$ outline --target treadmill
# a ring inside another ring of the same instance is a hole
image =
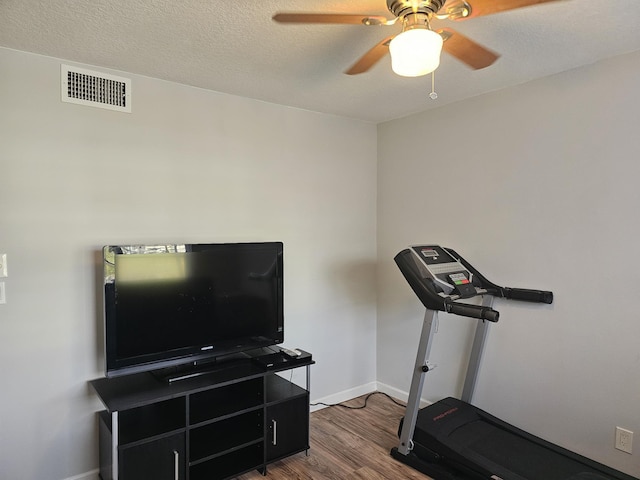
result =
[[[489,324],[499,321],[499,313],[492,308],[494,297],[549,304],[553,303],[553,293],[548,291],[501,287],[488,280],[453,250],[436,245],[422,245],[407,248],[396,255],[395,261],[407,281],[426,309],[405,415],[398,426],[399,444],[391,450],[391,456],[436,480],[639,480],[532,435],[489,414],[470,404],[475,387]],[[428,361],[439,311],[479,319],[477,325],[461,399],[449,397],[423,408],[419,408],[425,374],[436,367]],[[482,297],[481,304],[469,304],[459,300]]]

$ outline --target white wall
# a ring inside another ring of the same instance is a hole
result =
[[[553,290],[556,302],[548,306],[496,301],[495,308],[501,312],[500,322],[492,327],[476,395],[477,405],[538,435],[634,475],[640,476],[640,444],[636,444],[633,456],[613,449],[615,425],[640,433],[640,316],[637,299],[640,282],[640,251],[638,247],[640,195],[640,141],[638,131],[640,100],[640,51],[597,64],[410,117],[379,125],[378,218],[378,381],[407,392],[424,311],[392,260],[395,254],[410,244],[435,243],[454,248],[490,279],[501,285]],[[427,376],[423,397],[432,402],[446,395],[459,395],[473,321],[441,313],[439,330],[430,359],[440,366]]]
[[[123,73],[133,79],[133,114],[126,114],[60,102],[60,60],[0,48],[0,253],[8,253],[7,304],[0,307],[0,478],[15,480],[79,478],[97,467],[97,430],[94,412],[101,407],[86,381],[102,375],[101,318],[97,311],[100,274],[98,252],[102,245],[120,242],[198,242],[282,240],[285,244],[285,345],[311,350],[318,364],[312,368],[312,400],[375,382],[376,126],[372,124],[273,105]]]

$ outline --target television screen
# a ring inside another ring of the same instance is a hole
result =
[[[108,377],[209,360],[228,354],[276,344],[283,342],[283,245],[280,241],[264,243],[189,244],[177,245],[130,245],[108,246],[103,248],[105,283],[104,287],[106,371]]]

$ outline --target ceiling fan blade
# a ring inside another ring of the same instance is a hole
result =
[[[302,13],[277,13],[272,18],[273,20],[281,23],[305,23],[328,24],[345,24],[374,25],[387,24],[388,20],[385,16],[372,16],[352,14],[324,14]]]
[[[467,0],[466,2],[469,7],[470,5],[470,11],[467,16],[463,16],[459,18],[453,18],[456,20],[464,20],[472,18],[501,12],[521,8],[538,4],[553,2],[559,0]],[[464,4],[465,2],[460,0],[456,0],[445,6],[445,9],[455,8],[457,4]]]
[[[389,52],[389,44],[394,37],[395,36],[389,36],[377,44],[366,53],[348,70],[344,73],[351,75],[363,73],[367,71],[372,67],[383,57]]]
[[[437,31],[444,38],[443,50],[474,69],[481,69],[489,66],[495,62],[500,56],[456,31],[448,28],[445,28]]]

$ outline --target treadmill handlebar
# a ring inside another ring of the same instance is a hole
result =
[[[465,259],[454,250],[449,248],[444,249],[452,255],[480,281],[481,285],[495,296],[515,300],[537,303],[553,304],[553,293],[549,291],[516,288],[502,287],[490,281],[485,277]]]
[[[441,294],[431,280],[424,277],[418,269],[413,259],[413,255],[410,249],[405,249],[397,254],[394,258],[403,275],[419,299],[428,310],[442,311],[463,316],[496,322],[499,318],[499,312],[488,307],[457,302],[450,298]],[[474,274],[479,281],[480,287],[486,289],[486,294],[509,299],[550,304],[553,300],[553,292],[546,291],[501,287],[489,281],[465,260],[450,249],[445,249],[451,253],[468,269]]]
[[[499,312],[489,307],[452,302],[446,302],[445,307],[447,312],[458,315],[467,317],[476,318],[493,322],[497,322],[499,318]]]
[[[502,290],[504,298],[523,301],[549,304],[553,304],[553,293],[550,291],[546,291],[527,289],[503,287]]]

